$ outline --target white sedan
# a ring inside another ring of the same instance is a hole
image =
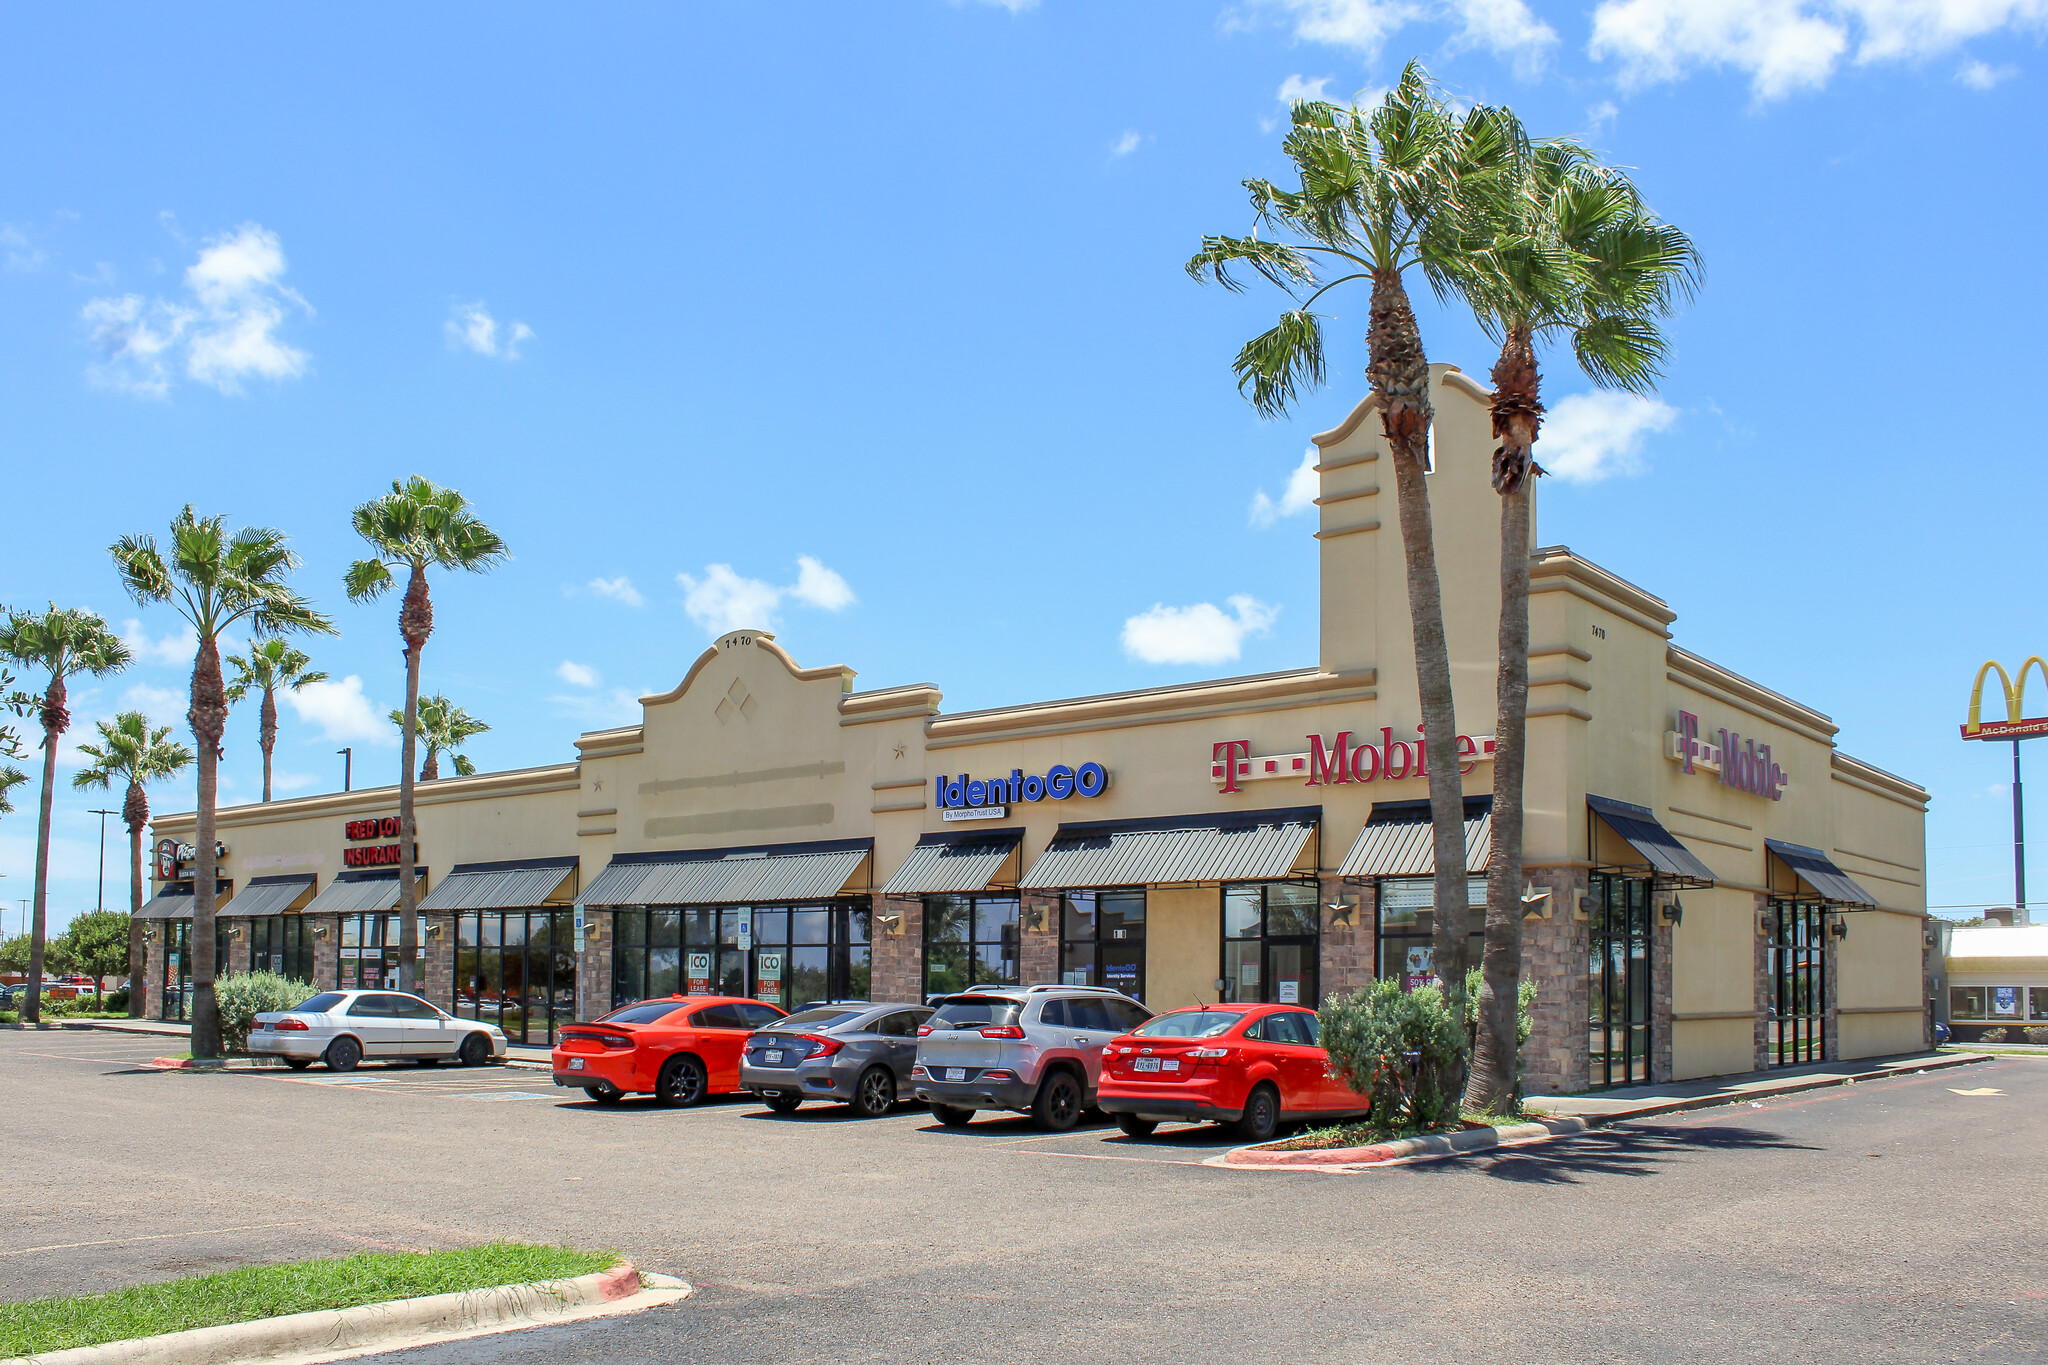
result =
[[[335,1071],[350,1071],[364,1059],[408,1059],[427,1066],[449,1057],[471,1067],[506,1056],[507,1038],[496,1025],[453,1017],[420,997],[387,991],[342,990],[320,993],[290,1011],[256,1014],[247,1043],[252,1054],[280,1056],[292,1069],[304,1069],[319,1060]]]

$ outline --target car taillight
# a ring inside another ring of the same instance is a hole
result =
[[[1105,1045],[1101,1051],[1101,1055],[1106,1058],[1115,1055],[1116,1050],[1113,1046]]]
[[[979,1031],[982,1037],[995,1039],[1021,1039],[1025,1037],[1025,1031],[1017,1025],[984,1027]]]
[[[917,1036],[922,1037],[930,1035],[933,1031],[932,1025],[926,1024],[919,1024],[917,1031]]]
[[[1013,1073],[1004,1069],[988,1069],[983,1072],[982,1079],[989,1081],[1009,1081],[1014,1079]]]
[[[301,1019],[293,1018],[286,1018],[275,1023],[274,1028],[278,1030],[293,1031],[309,1031],[309,1025]]]
[[[1231,1054],[1230,1048],[1196,1048],[1188,1051],[1186,1055],[1191,1058],[1210,1060],[1221,1060],[1229,1058]]]
[[[830,1056],[842,1049],[843,1044],[840,1040],[814,1035],[797,1035],[797,1041],[807,1042],[813,1045],[812,1049],[808,1054],[809,1058]]]

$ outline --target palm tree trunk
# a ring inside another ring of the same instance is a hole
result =
[[[1493,848],[1489,869],[1477,1050],[1467,1105],[1490,1114],[1511,1112],[1518,1097],[1518,1002],[1522,964],[1523,790],[1528,682],[1531,482],[1534,476],[1533,450],[1542,412],[1537,364],[1527,330],[1512,328],[1494,370],[1493,430],[1501,442],[1494,455],[1493,482],[1501,497],[1500,609],[1492,825]]]
[[[216,639],[201,638],[195,661],[188,718],[197,742],[198,775],[195,885],[191,945],[191,1056],[196,1060],[221,1058],[223,1047],[214,988],[217,867],[216,853],[218,760],[228,712]]]
[[[418,707],[422,651],[432,629],[432,608],[423,568],[413,566],[401,613],[401,633],[406,645],[407,676],[401,763],[400,803],[401,839],[399,904],[401,916],[400,989],[411,993],[415,988],[418,935],[418,912],[415,879],[416,823],[414,801],[414,762],[417,749]]]
[[[1424,739],[1435,858],[1433,953],[1435,969],[1460,1018],[1469,957],[1463,793],[1456,739],[1457,730],[1427,483],[1428,435],[1433,418],[1427,360],[1411,304],[1397,270],[1375,271],[1370,314],[1368,375],[1381,401],[1382,423],[1394,464]],[[1463,1089],[1463,1074],[1452,1078],[1455,1093]]]
[[[431,781],[438,780],[439,775],[438,752],[430,745],[420,772],[420,781]]]
[[[131,780],[122,813],[129,830],[131,916],[129,930],[129,1018],[141,1018],[144,1006],[144,979],[146,972],[146,950],[142,934],[143,927],[139,917],[144,901],[143,846],[144,830],[148,820],[147,798],[140,782]]]
[[[41,718],[44,729],[44,767],[39,809],[39,826],[33,892],[28,985],[19,1019],[30,1026],[40,1023],[40,997],[46,949],[45,943],[48,871],[58,739],[68,726],[67,691],[63,673],[55,669],[42,705]]]
[[[276,707],[273,688],[266,687],[263,691],[260,719],[259,741],[262,755],[263,775],[262,802],[269,803],[272,799],[272,770],[273,754],[278,731]]]

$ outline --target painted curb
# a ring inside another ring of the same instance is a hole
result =
[[[1877,1069],[1856,1074],[1794,1079],[1769,1090],[1714,1094],[1639,1106],[1609,1113],[1468,1130],[1454,1135],[1418,1137],[1359,1147],[1283,1150],[1264,1147],[1238,1147],[1207,1163],[1242,1169],[1276,1169],[1374,1165],[1422,1157],[1449,1156],[1563,1137],[1638,1119],[1707,1108],[1738,1105],[1804,1092],[1969,1065],[1992,1060],[1989,1054],[1964,1054],[1926,1059],[1913,1065]]]
[[[69,1349],[6,1361],[0,1365],[232,1365],[246,1361],[310,1362],[511,1330],[673,1302],[691,1292],[689,1285],[666,1276],[642,1275],[628,1262],[611,1270],[572,1278],[441,1294],[333,1310],[323,1310]]]

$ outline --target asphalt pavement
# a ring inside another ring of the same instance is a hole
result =
[[[151,1072],[152,1040],[101,1034],[0,1032],[0,1065],[14,1117],[0,1159],[11,1197],[0,1300],[76,1292],[236,1265],[375,1247],[438,1247],[504,1237],[604,1247],[699,1286],[682,1304],[629,1318],[530,1331],[374,1358],[409,1365],[594,1362],[1274,1361],[1307,1359],[1620,1362],[2048,1360],[2048,1273],[2036,1254],[2048,1180],[2035,1153],[2048,1109],[2048,1059],[2015,1058],[1633,1123],[1537,1147],[1353,1173],[1223,1170],[1202,1163],[1231,1145],[1219,1130],[1173,1125],[1140,1142],[1101,1125],[1050,1138],[1006,1117],[946,1131],[914,1109],[869,1122],[822,1105],[785,1118],[733,1099],[692,1110],[596,1106],[529,1070],[367,1067],[355,1074]]]

